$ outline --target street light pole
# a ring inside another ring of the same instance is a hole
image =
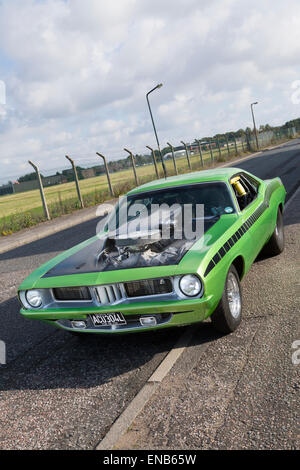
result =
[[[151,93],[157,89],[162,87],[163,86],[161,82],[160,84],[157,85],[146,94],[146,97],[149,110],[153,127],[156,139],[159,152],[161,159],[162,164],[165,178],[167,177],[167,174],[164,162],[161,151],[157,133],[155,125],[151,108],[149,100],[149,97],[150,93]]]
[[[259,149],[259,147],[257,131],[255,120],[253,108],[253,106],[258,104],[258,102],[255,102],[251,104],[251,110],[253,122],[254,129],[256,141],[257,149]]]

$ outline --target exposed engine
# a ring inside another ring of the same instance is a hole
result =
[[[153,232],[147,234],[140,232],[136,232],[128,238],[108,237],[105,242],[104,247],[98,258],[98,264],[100,269],[123,268],[154,266],[164,264],[175,264],[177,259],[182,257],[187,248],[192,242],[187,241],[183,244],[183,240],[166,239],[162,239],[159,232],[154,234]]]
[[[191,244],[191,240],[185,240],[181,237],[175,236],[176,226],[176,217],[175,220],[155,224],[157,227],[151,230],[130,231],[130,223],[126,226],[126,230],[119,229],[109,234],[104,243],[103,248],[98,257],[98,266],[100,270],[107,270],[125,268],[155,266],[161,265],[176,264],[177,260],[181,258]],[[167,232],[168,238],[165,237]]]

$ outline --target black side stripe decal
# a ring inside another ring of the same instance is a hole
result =
[[[205,271],[204,276],[205,278],[212,270],[221,260],[224,256],[234,245],[250,228],[258,219],[263,213],[266,210],[267,206],[266,202],[263,202],[256,210],[246,221],[224,244],[215,255],[209,263]]]

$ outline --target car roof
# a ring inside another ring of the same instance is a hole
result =
[[[237,168],[218,168],[214,169],[195,172],[181,175],[158,179],[147,183],[140,186],[132,190],[127,194],[133,194],[141,192],[171,187],[196,183],[218,181],[227,181],[231,176],[244,170]]]

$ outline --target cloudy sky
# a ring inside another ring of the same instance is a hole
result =
[[[299,87],[300,73],[300,0],[163,0],[0,0],[0,154],[1,162],[0,183],[32,170],[26,162],[29,158],[38,163],[44,172],[66,167],[64,156],[67,152],[79,162],[97,161],[96,150],[105,153],[111,160],[124,156],[123,147],[129,148],[138,153],[145,151],[145,145],[156,145],[146,104],[145,93],[160,81],[165,85],[150,96],[162,146],[169,140],[176,145],[181,140],[191,141],[195,138],[245,127],[251,124],[250,103],[257,100],[256,115],[258,124],[279,124],[300,116],[300,100],[292,99]],[[6,104],[3,99],[4,82],[6,86]]]

